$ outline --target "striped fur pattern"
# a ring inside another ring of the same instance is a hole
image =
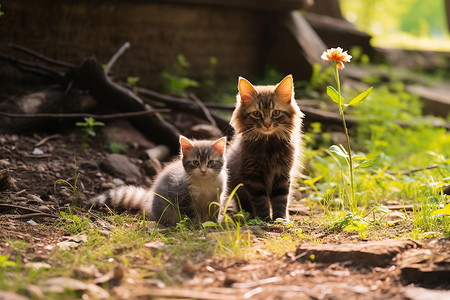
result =
[[[302,147],[301,127],[303,114],[295,101],[293,87],[293,79],[290,74],[275,86],[255,86],[240,76],[238,88],[237,103],[230,123],[235,128],[236,134],[228,150],[228,159],[229,179],[224,200],[239,183],[244,185],[237,191],[242,209],[250,213],[251,217],[259,217],[264,220],[281,218],[288,219],[288,205],[293,189],[293,181],[300,166]],[[231,206],[235,211],[238,206],[236,202]]]
[[[141,211],[151,220],[157,221],[164,225],[169,226],[175,225],[186,216],[196,224],[210,220],[216,220],[218,207],[213,205],[209,207],[211,202],[219,202],[220,196],[223,191],[227,176],[225,167],[226,161],[225,151],[226,145],[226,138],[224,137],[216,141],[190,140],[181,135],[180,140],[180,157],[166,166],[161,173],[157,176],[151,189],[134,186],[124,186],[113,189],[92,199],[87,205],[99,207],[105,205],[115,208],[132,209]]]

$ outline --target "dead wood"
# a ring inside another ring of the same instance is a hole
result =
[[[42,61],[51,65],[73,69],[76,67],[75,65],[65,62],[53,59],[43,55],[25,47],[13,44],[8,45],[15,50],[24,53]]]
[[[16,216],[12,218],[17,220],[20,219],[30,219],[42,217],[56,218],[60,218],[61,216],[46,213],[40,212],[42,213],[33,213],[22,215]]]
[[[103,119],[103,120],[110,119],[115,119],[132,117],[160,113],[166,113],[171,111],[168,109],[153,109],[149,110],[125,113],[103,114],[99,114],[77,113],[44,113],[26,114],[20,113],[22,114],[0,112],[0,116],[11,118],[86,118]]]
[[[74,82],[79,87],[89,90],[90,94],[100,102],[102,106],[119,111],[124,112],[131,113],[133,117],[130,121],[132,124],[151,140],[159,144],[164,144],[168,146],[173,154],[178,153],[178,140],[179,132],[174,126],[162,118],[162,116],[155,112],[136,95],[108,78],[101,66],[92,58],[86,60],[80,68],[75,68],[71,65],[48,58],[26,48],[18,46],[13,46],[15,49],[51,64],[69,68],[68,72],[64,73],[42,65],[32,63],[8,56],[0,53],[0,59],[4,60],[23,71],[46,77],[56,81],[61,84],[66,85],[66,91],[52,98],[51,101],[42,101],[47,104],[50,103],[50,107],[41,105],[34,113],[50,113],[71,111],[61,108],[66,106],[65,99]],[[25,122],[22,126],[16,126],[2,119],[1,122],[7,124],[2,128],[11,127],[22,131],[28,128],[34,128],[29,122]],[[9,111],[9,115],[2,115],[10,117],[19,117],[15,113],[21,111],[17,107],[12,111],[2,106],[1,111]],[[44,117],[53,117],[48,114]],[[34,120],[31,124],[36,124]]]
[[[91,95],[99,101],[101,105],[115,109],[119,111],[135,112],[148,110],[151,108],[144,104],[143,100],[129,90],[114,82],[104,74],[102,67],[97,63],[95,59],[91,58],[84,62],[80,69],[76,70],[74,77],[77,83],[88,89]],[[174,126],[162,118],[160,114],[156,113],[151,115],[133,117],[130,121],[132,125],[141,131],[148,138],[158,144],[164,144],[168,146],[173,154],[177,153],[179,148],[178,141],[179,132]]]
[[[137,87],[136,90],[139,94],[143,96],[147,101],[155,106],[161,105],[161,102],[166,107],[174,111],[178,111],[187,112],[197,115],[204,115],[202,108],[191,100],[183,98],[170,96],[146,89]],[[232,129],[227,118],[223,117],[217,113],[210,111],[211,116],[221,131],[231,137]],[[208,107],[207,102],[204,106]]]
[[[212,116],[211,113],[207,107],[204,104],[195,94],[191,93],[189,95],[192,100],[198,105],[203,112],[203,113],[210,123],[211,125],[216,126],[218,125]]]
[[[7,55],[3,53],[0,53],[0,60],[3,60],[11,64],[11,65],[24,72],[32,73],[32,74],[51,79],[59,82],[64,78],[64,73],[57,71],[45,66],[38,64],[32,63],[13,57]]]

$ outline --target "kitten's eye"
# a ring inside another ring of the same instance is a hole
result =
[[[260,118],[261,116],[261,112],[259,111],[256,111],[252,112],[252,115],[255,117]]]
[[[214,166],[215,165],[215,161],[211,160],[212,161],[209,161],[207,166],[210,167]]]
[[[280,116],[280,112],[281,114],[280,110],[273,110],[272,112],[272,116],[275,117]]]
[[[194,160],[193,162],[192,160],[192,165],[196,167],[198,167],[200,164],[198,160]]]

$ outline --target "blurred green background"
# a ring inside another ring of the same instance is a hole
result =
[[[450,42],[449,33],[447,27],[445,9],[445,0],[378,0],[366,1],[340,0],[341,9],[344,17],[349,21],[355,24],[357,28],[374,36],[372,41],[375,46],[384,47],[400,47],[410,49],[426,49],[442,51],[450,51]]]

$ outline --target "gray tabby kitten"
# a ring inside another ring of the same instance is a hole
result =
[[[146,216],[151,220],[158,221],[165,226],[173,226],[186,216],[196,224],[210,220],[216,220],[218,207],[213,205],[210,209],[210,203],[218,201],[219,194],[223,192],[223,188],[227,178],[225,166],[226,161],[225,156],[226,138],[222,137],[216,141],[196,140],[190,140],[181,135],[180,140],[181,151],[179,158],[166,166],[156,178],[151,189],[133,186],[124,186],[113,189],[90,200],[89,205],[100,206],[106,204],[115,207],[144,211]]]
[[[244,78],[240,77],[238,86],[237,103],[230,122],[236,133],[227,153],[228,159],[229,179],[223,201],[227,199],[231,192],[238,184],[243,183],[237,192],[242,209],[250,213],[252,218],[259,217],[263,220],[282,218],[289,219],[287,207],[291,196],[293,181],[300,166],[300,159],[302,148],[301,128],[303,115],[294,98],[293,79],[290,74],[275,86],[254,86]],[[230,212],[237,211],[237,205],[235,198]]]

